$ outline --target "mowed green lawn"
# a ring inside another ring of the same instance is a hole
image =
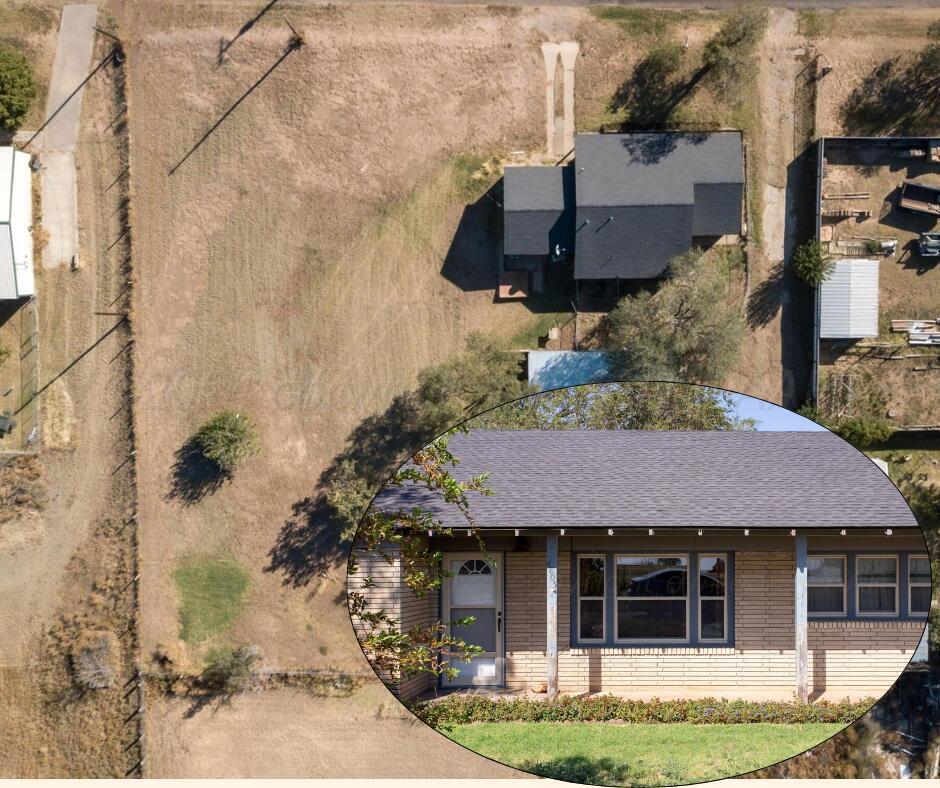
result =
[[[545,777],[604,785],[671,785],[730,777],[770,765],[802,752],[828,738],[843,728],[844,724],[776,724],[764,723],[693,725],[686,723],[648,724],[509,722],[446,726],[441,732],[470,749],[495,760]]]

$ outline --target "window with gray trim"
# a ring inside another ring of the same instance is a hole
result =
[[[687,640],[689,627],[688,555],[615,555],[616,609],[616,641]]]
[[[578,598],[578,636],[581,641],[604,641],[605,635],[606,558],[602,555],[579,555],[577,564]]]
[[[847,594],[846,555],[809,555],[807,563],[807,607],[809,616],[844,616],[847,612]]]
[[[703,641],[724,641],[727,636],[727,556],[723,554],[701,554],[698,558],[699,606],[699,639]]]
[[[908,599],[909,605],[908,610],[911,615],[927,615],[930,609],[931,593],[931,569],[928,555],[910,555],[908,559]]]
[[[898,614],[898,555],[858,555],[856,559],[856,608],[859,615],[892,616]]]

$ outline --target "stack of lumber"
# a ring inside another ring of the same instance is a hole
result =
[[[891,328],[892,332],[907,332],[909,345],[935,345],[940,346],[940,318],[929,320],[891,320]]]

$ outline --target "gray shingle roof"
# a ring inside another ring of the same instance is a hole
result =
[[[573,172],[569,166],[511,166],[505,168],[503,187],[504,225],[504,253],[508,255],[548,255],[556,243],[566,248],[571,244],[571,224],[573,217],[574,191]]]
[[[571,431],[514,431],[478,430],[451,438],[450,447],[460,462],[455,472],[460,479],[488,471],[493,497],[471,496],[471,511],[481,528],[733,527],[738,528],[901,528],[918,526],[900,493],[870,459],[829,432],[781,432]],[[436,513],[449,527],[467,527],[460,515],[417,486],[384,489],[376,499],[376,506],[387,512],[419,505]]]
[[[691,133],[660,132],[631,134],[577,134],[575,156],[577,207],[575,246],[575,278],[650,278],[662,275],[672,257],[690,248],[693,236],[716,236],[740,233],[743,189],[743,150],[739,132]]]

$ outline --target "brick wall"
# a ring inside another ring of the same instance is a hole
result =
[[[795,659],[793,641],[794,595],[794,559],[792,553],[782,551],[738,552],[735,556],[734,647],[570,648],[570,553],[559,554],[559,688],[568,691],[594,691],[679,692],[686,688],[698,692],[751,696],[765,689],[777,696],[794,689]],[[923,624],[915,621],[893,621],[809,622],[809,669],[814,691],[880,696],[898,677],[918,644]],[[506,679],[509,687],[537,686],[545,681],[545,553],[509,552],[506,556]]]
[[[396,549],[385,551],[394,557],[391,564],[378,555],[357,553],[358,571],[347,579],[349,591],[361,590],[365,577],[371,577],[375,585],[364,592],[369,604],[368,609],[372,611],[384,610],[386,614],[399,621],[401,630],[406,631],[417,624],[429,626],[437,615],[437,597],[433,593],[419,598],[403,583],[403,571]],[[417,695],[435,684],[437,680],[429,674],[424,673],[397,679],[386,672],[379,676],[399,698],[406,699]],[[363,635],[362,628],[353,621],[358,635]]]

